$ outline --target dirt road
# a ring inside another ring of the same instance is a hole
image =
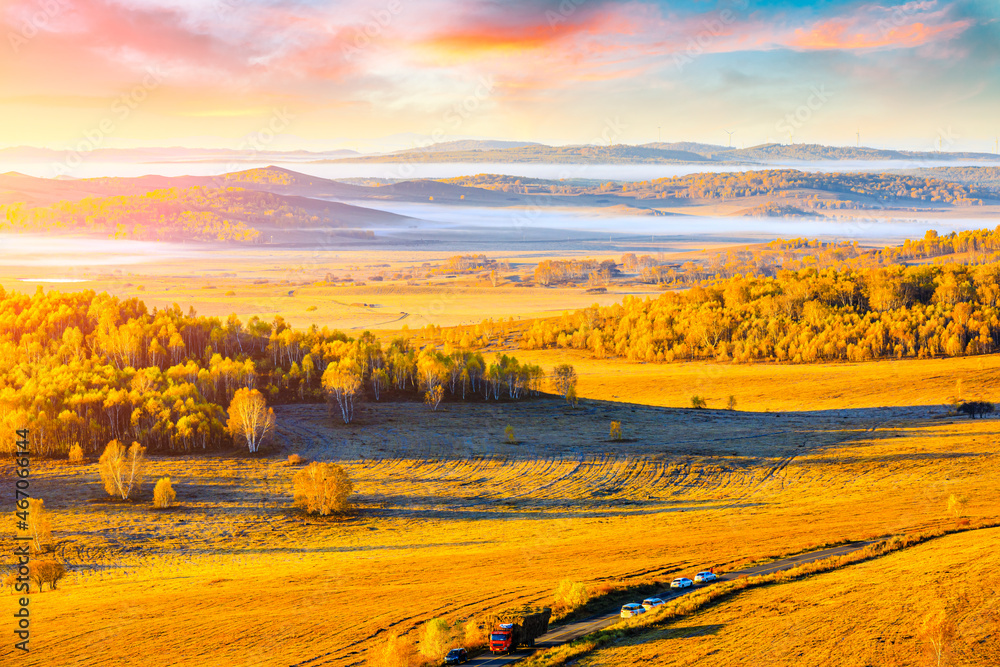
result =
[[[621,620],[619,610],[615,609],[603,614],[579,621],[550,628],[549,632],[537,639],[535,649],[521,648],[512,655],[501,655],[495,656],[488,654],[470,660],[467,664],[482,667],[498,667],[514,663],[538,650],[555,647],[614,624]],[[761,565],[720,575],[719,581],[729,581],[743,577],[769,574],[833,556],[843,555],[863,548],[872,542],[856,542],[832,548],[810,552]],[[685,589],[670,589],[656,596],[665,601],[693,592],[703,585],[696,583],[693,587]]]

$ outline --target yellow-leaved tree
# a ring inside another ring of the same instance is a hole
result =
[[[141,486],[145,472],[145,453],[146,449],[137,442],[133,442],[127,450],[119,440],[113,440],[109,442],[99,460],[99,473],[107,493],[112,496],[118,496],[123,500],[128,500]]]
[[[274,429],[275,419],[273,409],[267,407],[265,398],[260,391],[244,387],[235,392],[229,406],[227,428],[234,439],[244,439],[251,453],[256,453],[272,434]]]

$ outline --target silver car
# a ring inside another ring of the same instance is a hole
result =
[[[642,605],[635,603],[630,603],[623,606],[620,614],[622,618],[628,618],[638,616],[645,613],[646,609]]]

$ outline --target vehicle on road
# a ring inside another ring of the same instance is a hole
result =
[[[642,605],[645,610],[650,611],[655,608],[666,604],[659,598],[654,597],[643,600]]]
[[[677,589],[687,588],[693,586],[693,583],[691,579],[684,577],[676,578],[671,582],[671,588],[679,588]]]
[[[548,623],[551,616],[551,609],[547,607],[535,608],[526,607],[502,612],[493,615],[488,618],[487,627],[491,628],[489,638],[489,646],[491,653],[511,653],[521,646],[534,646],[536,638],[546,633],[548,629]]]
[[[638,616],[647,612],[643,605],[635,603],[628,603],[622,607],[620,614],[621,618],[628,618]]]
[[[715,581],[719,578],[713,572],[707,571],[703,571],[696,574],[694,580],[697,583],[706,583]]]
[[[468,654],[466,648],[454,648],[449,651],[444,660],[444,664],[448,665],[455,664],[462,664],[468,661]]]

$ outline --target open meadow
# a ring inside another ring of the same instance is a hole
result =
[[[56,589],[32,596],[39,642],[20,665],[146,664],[153,655],[169,656],[170,664],[362,665],[389,632],[416,637],[422,624],[435,616],[454,622],[514,603],[552,603],[553,590],[564,578],[582,582],[595,593],[665,581],[712,566],[725,569],[822,545],[954,525],[957,516],[994,518],[1000,497],[1000,421],[947,417],[941,405],[898,405],[889,410],[857,396],[846,408],[832,411],[820,396],[800,395],[798,409],[789,409],[787,384],[779,372],[754,378],[761,406],[755,411],[695,410],[583,399],[575,409],[552,397],[515,404],[444,403],[437,412],[417,403],[368,403],[351,426],[334,420],[322,404],[279,406],[276,450],[258,459],[236,454],[151,457],[149,479],[170,475],[178,495],[175,509],[152,510],[147,489],[136,503],[111,503],[101,491],[95,463],[37,462],[32,474],[72,573]],[[738,624],[721,605],[718,619],[687,622],[690,661],[713,649],[720,664],[738,664],[744,633],[787,634],[790,622],[813,628],[818,621],[809,600],[850,586],[847,572],[745,595],[766,596],[763,609],[805,610],[785,623],[760,625],[758,612],[746,607]],[[340,463],[355,484],[357,512],[347,518],[308,518],[291,507],[291,454]],[[981,548],[985,535],[953,536],[915,550],[943,549],[936,544],[962,544],[951,562],[956,569],[976,558],[983,573],[999,565],[994,550]],[[967,364],[996,363],[987,357],[936,362],[944,375],[962,375],[967,393],[988,393],[994,376],[963,375]],[[847,393],[857,378],[832,364],[808,366],[818,381]],[[879,655],[897,654],[903,665],[921,648],[911,632],[897,629]],[[866,582],[896,575],[909,551],[863,565]],[[799,651],[809,663],[810,650],[831,651],[829,644],[805,637]],[[587,664],[620,664],[619,647]],[[925,372],[920,361],[898,361],[901,374]],[[608,439],[611,420],[623,423],[623,440]],[[735,639],[707,648],[706,641],[729,634]],[[909,604],[905,592],[896,592],[889,604]],[[504,426],[513,425],[516,443],[505,442]],[[769,664],[795,655],[781,648]],[[723,366],[719,372],[741,374],[747,369]],[[644,651],[661,652],[658,636]],[[702,638],[696,627],[720,628]]]

